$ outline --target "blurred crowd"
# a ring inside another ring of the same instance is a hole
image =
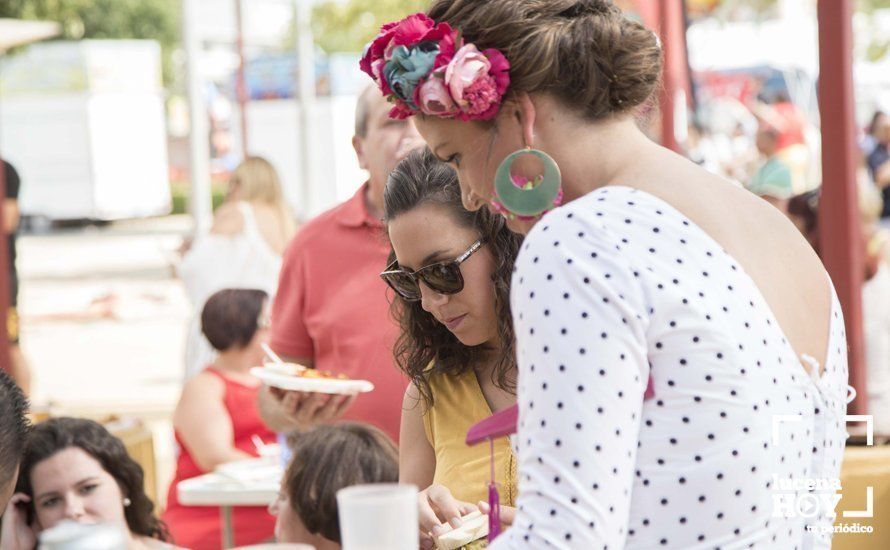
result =
[[[786,94],[777,94],[772,103],[759,102],[747,109],[738,104],[734,107],[752,115],[739,117],[732,133],[711,132],[701,125],[692,125],[687,143],[687,156],[699,164],[738,183],[778,208],[796,225],[816,251],[820,252],[819,241],[818,212],[821,184],[818,149],[814,136],[818,133],[803,111],[789,100]],[[890,115],[877,109],[858,135],[859,162],[857,172],[857,185],[864,261],[863,313],[869,408],[879,432],[890,432],[890,220]]]

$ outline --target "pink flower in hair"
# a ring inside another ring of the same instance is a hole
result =
[[[469,106],[464,96],[464,90],[474,84],[479,78],[487,75],[491,65],[488,59],[472,44],[467,44],[460,48],[448,64],[445,71],[445,81],[455,102],[464,110]]]
[[[445,117],[455,115],[458,111],[457,106],[452,99],[448,88],[445,84],[442,74],[444,71],[440,70],[431,74],[416,90],[417,97],[414,102],[420,107],[422,112],[428,115],[441,116]]]
[[[475,95],[473,102],[481,112],[472,116],[460,116],[464,120],[474,119],[479,120],[489,120],[495,117],[499,109],[501,101],[509,85],[509,64],[505,57],[497,49],[487,49],[483,52],[492,64],[487,76],[492,80],[486,82],[485,86],[480,86],[481,90],[471,90]],[[486,109],[482,110],[486,101],[490,101]],[[496,97],[492,101],[492,86]]]
[[[456,115],[463,120],[489,120],[497,114],[500,102],[509,84],[509,64],[506,59],[498,50],[490,49],[481,52],[472,44],[467,44],[458,50],[447,67],[445,74],[445,80],[451,92],[452,97],[462,111]]]
[[[463,90],[463,96],[464,106],[461,112],[458,116],[463,120],[487,120],[495,116],[499,108],[499,100],[500,96],[497,92],[495,80],[490,75],[486,74],[477,78],[471,85]]]

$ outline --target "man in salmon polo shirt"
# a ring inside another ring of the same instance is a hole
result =
[[[311,220],[301,228],[285,251],[277,294],[272,308],[271,347],[289,361],[373,382],[375,390],[354,398],[264,389],[260,397],[260,409],[266,422],[275,430],[304,429],[341,418],[369,423],[382,429],[398,441],[402,399],[408,382],[394,364],[392,349],[399,329],[390,315],[386,284],[378,276],[386,267],[390,248],[381,220],[383,216],[383,193],[388,175],[407,152],[423,144],[411,121],[390,119],[388,115],[391,106],[376,89],[368,87],[358,99],[353,144],[361,167],[369,173],[369,179],[352,198]]]

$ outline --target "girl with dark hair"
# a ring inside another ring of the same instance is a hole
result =
[[[818,257],[786,218],[763,201],[647,138],[634,120],[660,86],[662,52],[658,36],[607,0],[432,0],[429,10],[383,26],[360,63],[394,105],[391,116],[412,118],[432,152],[456,169],[466,209],[503,212],[511,229],[527,234],[510,284],[518,367],[518,497],[511,527],[492,543],[491,549],[596,548],[829,547],[834,511],[827,508],[807,519],[774,506],[774,477],[838,479],[845,441],[847,365],[843,315],[831,282]],[[768,437],[777,414],[800,420],[781,425],[781,442]],[[460,514],[460,506],[444,505],[438,511],[449,518]],[[424,266],[423,258],[410,258],[409,268]],[[787,495],[792,502],[806,494],[805,489]]]
[[[201,315],[202,330],[208,341],[220,353],[215,361],[186,383],[174,414],[173,421],[179,452],[175,477],[170,486],[167,508],[163,516],[178,544],[197,550],[219,548],[222,542],[219,508],[182,506],[179,501],[176,489],[179,482],[213,470],[224,463],[257,457],[259,453],[254,441],[257,436],[265,443],[275,443],[276,435],[262,422],[256,403],[261,384],[248,371],[261,364],[264,354],[261,345],[267,340],[268,318],[267,294],[263,290],[241,289],[225,289],[215,293],[207,301]],[[254,544],[272,537],[275,519],[262,507],[236,507],[233,512],[233,529],[236,545]]]
[[[66,520],[84,523],[118,523],[129,532],[131,549],[172,548],[167,527],[154,516],[154,505],[144,491],[144,476],[142,468],[128,455],[123,443],[98,423],[90,420],[71,418],[54,418],[34,427],[28,439],[20,469],[16,497],[5,513],[0,550],[34,550],[38,533]]]
[[[476,509],[476,503],[486,498],[490,471],[488,446],[466,447],[465,434],[473,424],[516,403],[516,368],[509,300],[509,282],[522,237],[508,230],[502,217],[487,211],[469,212],[463,208],[456,172],[436,159],[428,150],[412,152],[391,174],[384,193],[385,220],[394,252],[394,261],[381,276],[394,289],[393,313],[403,329],[395,347],[396,362],[412,381],[404,398],[400,439],[400,482],[414,484],[424,490],[420,502],[420,522],[423,544],[429,545],[444,523],[452,522],[454,517],[437,515],[438,501],[458,502],[463,515]],[[515,461],[506,437],[495,442],[496,475],[503,486],[504,505],[512,507],[515,494]]]

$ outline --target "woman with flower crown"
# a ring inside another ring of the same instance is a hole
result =
[[[774,479],[837,478],[844,446],[847,369],[843,319],[833,285],[817,257],[791,224],[766,203],[647,139],[633,117],[658,87],[663,53],[653,33],[605,0],[434,0],[428,11],[385,26],[362,58],[362,67],[394,102],[393,117],[412,116],[432,152],[457,170],[466,209],[490,208],[505,215],[512,230],[527,234],[512,279],[511,303],[517,340],[519,493],[516,513],[501,518],[512,526],[492,544],[493,549],[598,548],[829,547],[834,511],[821,507],[808,518],[793,513],[793,503],[806,495]],[[458,514],[453,502],[434,503],[443,519]],[[774,418],[791,418],[771,437]]]

